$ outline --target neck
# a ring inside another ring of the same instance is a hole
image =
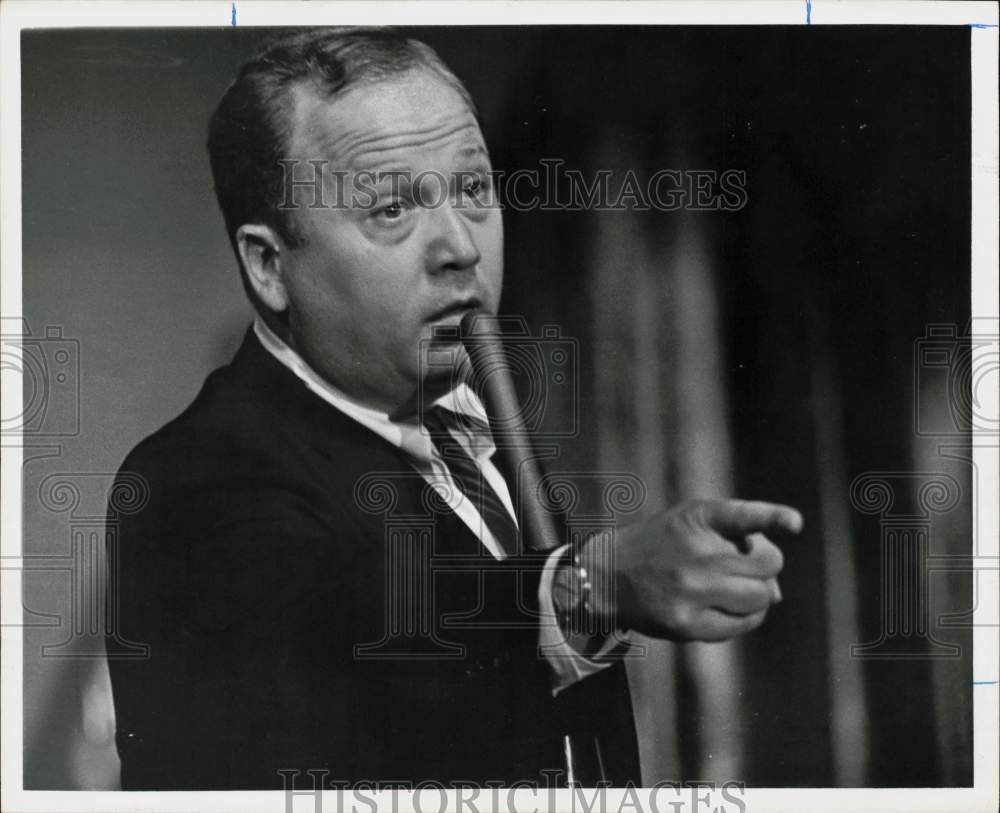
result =
[[[313,373],[322,378],[342,395],[365,407],[386,413],[390,420],[400,422],[419,416],[422,409],[428,407],[450,391],[456,382],[450,374],[425,379],[422,387],[409,386],[391,393],[365,388],[360,388],[330,377],[327,372],[314,362],[296,339],[288,324],[275,314],[261,314],[260,319],[270,331],[301,358],[309,367]]]
[[[390,419],[397,422],[420,416],[421,411],[429,407],[449,391],[453,382],[448,378],[425,380],[422,388],[418,388],[409,398],[388,411]]]

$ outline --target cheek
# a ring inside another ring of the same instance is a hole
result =
[[[301,249],[302,255],[292,282],[302,306],[314,310],[318,308],[331,309],[349,315],[353,309],[370,307],[372,281],[379,277],[378,269],[373,267],[375,260],[359,241],[350,239],[351,235],[343,228],[328,228],[324,233],[311,235],[305,247]]]
[[[409,252],[392,252],[388,256],[384,250],[374,253],[362,267],[362,273],[353,277],[346,293],[351,303],[346,315],[366,335],[373,346],[388,347],[410,347],[416,339],[423,325],[423,315],[427,309],[425,283],[419,267],[414,265],[412,248]]]
[[[494,311],[498,307],[503,281],[503,239],[502,222],[498,211],[494,221],[483,225],[487,226],[480,249],[484,258],[481,264],[486,285],[494,300],[491,304]]]

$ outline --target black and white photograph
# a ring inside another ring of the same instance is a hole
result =
[[[620,811],[993,810],[998,804],[998,538],[997,4],[993,3],[100,3],[3,4],[3,810]]]

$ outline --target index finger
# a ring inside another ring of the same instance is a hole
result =
[[[706,502],[703,506],[703,518],[709,527],[724,536],[733,537],[758,532],[766,533],[778,531],[797,535],[803,528],[803,516],[793,507],[768,502],[727,499]]]

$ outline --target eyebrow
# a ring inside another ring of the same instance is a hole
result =
[[[489,160],[489,153],[483,144],[477,144],[474,146],[468,145],[463,147],[458,151],[458,155],[463,158],[474,157],[483,157]]]

